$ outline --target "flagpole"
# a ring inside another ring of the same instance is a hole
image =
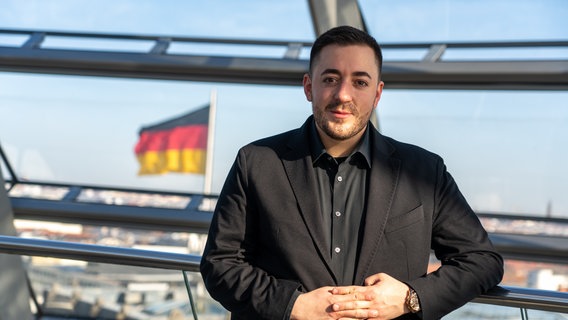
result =
[[[213,162],[214,139],[216,116],[216,106],[217,94],[215,89],[212,89],[210,99],[209,118],[207,138],[206,161],[205,169],[204,190],[204,194],[211,194],[212,182]]]

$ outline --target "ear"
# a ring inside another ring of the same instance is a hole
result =
[[[373,109],[377,109],[376,108],[381,97],[384,85],[384,82],[382,81],[380,81],[377,87],[376,96],[375,96]]]
[[[307,72],[303,77],[303,86],[305,95],[307,100],[311,102],[312,100],[312,84],[310,76]]]

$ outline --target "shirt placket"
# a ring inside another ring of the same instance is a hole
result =
[[[346,250],[342,235],[345,227],[345,198],[344,200],[345,192],[345,166],[340,164],[338,168],[337,172],[333,181],[332,212],[332,258],[342,259],[344,255],[344,250]]]

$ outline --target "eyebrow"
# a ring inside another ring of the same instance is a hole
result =
[[[341,73],[336,69],[328,68],[330,69],[324,69],[326,70],[322,71],[320,75],[331,74],[341,75]],[[352,73],[353,76],[359,76],[366,77],[370,79],[372,79],[371,75],[368,73],[364,71],[357,71]]]

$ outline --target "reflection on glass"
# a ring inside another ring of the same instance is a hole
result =
[[[106,319],[188,319],[192,317],[192,311],[182,271],[136,267],[40,257],[26,257],[25,262],[30,280],[37,302],[37,308],[45,315],[68,317]],[[226,319],[226,311],[208,296],[198,273],[187,273],[189,287],[193,296],[197,313],[203,319]]]
[[[455,320],[473,320],[486,319],[488,320],[493,319],[497,320],[508,319],[520,319],[520,309],[518,308],[501,306],[476,303],[471,302],[467,304],[444,317],[444,319]]]
[[[69,188],[65,187],[49,186],[26,184],[17,184],[9,191],[9,196],[14,197],[23,197],[39,199],[52,200],[62,200],[69,190]]]
[[[48,36],[42,45],[42,48],[47,49],[60,49],[83,50],[90,50],[132,52],[141,52],[139,53],[149,52],[155,42],[148,40],[113,39],[71,37]]]
[[[192,198],[188,196],[167,195],[144,193],[130,192],[111,190],[83,189],[77,198],[78,202],[100,203],[116,205],[123,205],[143,207],[153,207],[177,209],[183,209],[188,205]]]
[[[101,319],[133,319],[190,319],[192,312],[182,270],[170,270],[116,265],[46,257],[26,257],[24,261],[38,305],[34,307],[47,315],[79,318],[83,317]],[[207,236],[203,234],[129,229],[116,227],[105,227],[15,219],[14,223],[20,237],[75,242],[186,254],[201,254]],[[198,273],[187,272],[188,280],[198,315],[203,319],[226,319],[226,311],[210,298]]]

